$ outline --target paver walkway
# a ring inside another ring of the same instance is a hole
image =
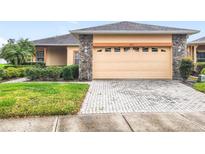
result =
[[[89,90],[83,104],[81,109],[80,114],[101,113],[119,113],[142,112],[184,112],[205,111],[205,94],[202,93],[195,90],[194,89],[183,84],[180,81],[168,80],[110,80],[97,80],[92,82]]]
[[[29,79],[27,78],[19,78],[17,79],[13,79],[2,83],[16,83],[29,81]]]

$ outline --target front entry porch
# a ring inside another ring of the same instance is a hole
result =
[[[34,58],[33,59],[34,62],[43,62],[47,65],[45,66],[62,66],[66,65],[79,64],[79,60],[78,47],[74,47],[60,46],[48,46],[44,47],[36,47],[36,54]]]
[[[205,62],[205,44],[200,44],[202,45],[197,44],[199,45],[190,45],[188,48],[189,54],[188,54],[192,59],[194,62],[194,63],[201,62]]]

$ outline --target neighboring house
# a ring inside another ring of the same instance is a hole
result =
[[[180,77],[179,72],[179,62],[181,58],[187,55],[187,48],[186,44],[188,36],[200,32],[196,30],[176,28],[152,25],[142,24],[131,22],[119,22],[117,23],[109,24],[100,26],[70,31],[71,34],[53,37],[34,41],[37,51],[35,59],[38,61],[45,61],[47,66],[54,65],[62,65],[79,64],[79,80],[105,79],[177,79]]]
[[[205,37],[201,37],[203,38],[200,38],[189,43],[188,42],[188,47],[189,55],[193,58],[191,59],[195,62],[193,63],[201,62],[205,62]]]

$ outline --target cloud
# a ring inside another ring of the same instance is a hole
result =
[[[0,49],[3,45],[3,44],[7,43],[7,40],[1,37],[0,38]]]
[[[77,21],[69,21],[70,24],[79,24],[79,22]]]

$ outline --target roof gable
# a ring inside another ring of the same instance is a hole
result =
[[[71,31],[71,33],[76,34],[100,34],[104,33],[105,34],[114,33],[119,34],[123,33],[138,34],[193,34],[199,32],[198,30],[186,29],[170,27],[153,25],[144,24],[132,22],[123,21],[125,22],[120,22],[109,24],[93,27],[81,29]]]
[[[205,44],[205,37],[204,37],[197,39],[189,43],[190,44]]]
[[[50,46],[66,46],[71,45],[69,46],[73,45],[76,46],[74,45],[79,45],[79,43],[78,39],[77,39],[71,34],[67,34],[65,35],[61,35],[47,38],[31,41],[35,44],[33,45],[40,46],[47,46],[45,45]]]

